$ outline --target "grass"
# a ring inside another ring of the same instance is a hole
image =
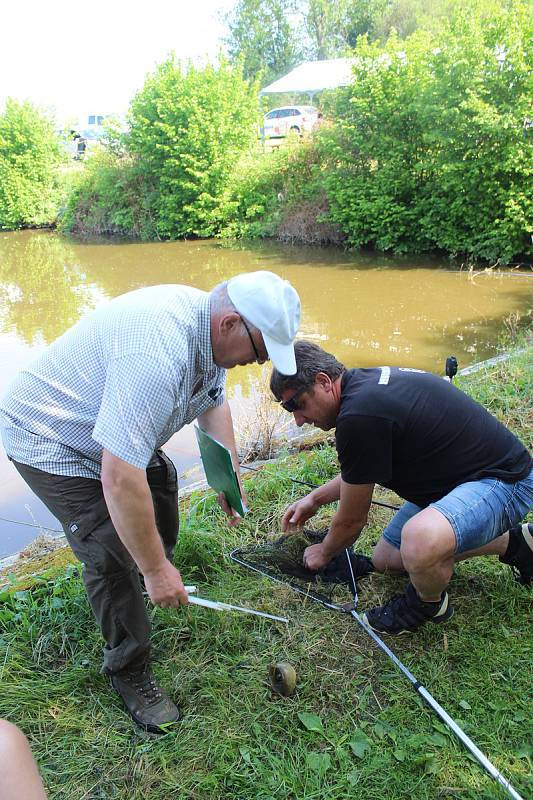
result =
[[[19,724],[30,739],[50,797],[83,800],[227,800],[328,800],[473,799],[503,798],[508,796],[478,765],[353,619],[300,598],[285,587],[240,569],[224,556],[233,547],[278,534],[282,509],[306,491],[289,478],[321,482],[336,472],[335,451],[325,446],[271,463],[246,483],[253,512],[236,530],[227,528],[212,496],[193,495],[182,508],[182,528],[176,558],[186,582],[198,584],[202,595],[289,616],[288,626],[244,615],[214,612],[196,607],[175,611],[152,608],[155,672],[183,707],[184,717],[167,736],[153,737],[137,730],[99,669],[101,641],[87,604],[77,566],[58,563],[38,578],[12,578],[13,586],[0,597],[0,714]],[[533,638],[530,632],[531,590],[516,584],[509,569],[492,558],[459,563],[451,588],[457,613],[445,627],[428,626],[416,634],[388,640],[397,654],[525,798],[532,795],[533,705],[529,696]],[[532,347],[525,354],[460,383],[531,443]],[[281,660],[294,664],[299,678],[293,698],[274,696],[268,684],[268,665]],[[360,606],[364,609],[402,589],[402,581],[374,575],[360,584]],[[375,506],[358,548],[369,554],[391,512]],[[333,509],[325,508],[314,525],[324,527]]]

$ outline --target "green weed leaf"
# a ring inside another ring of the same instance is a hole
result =
[[[428,755],[425,760],[424,765],[424,770],[425,774],[436,774],[439,770],[439,766],[436,758],[432,755]]]
[[[365,753],[371,750],[371,745],[369,740],[365,734],[361,731],[356,731],[355,737],[349,742],[349,746],[356,757],[362,759],[365,755]]]
[[[384,726],[380,723],[379,722],[374,726],[373,730],[375,734],[379,739],[383,739],[386,733]]]
[[[429,741],[433,744],[438,747],[443,747],[447,744],[447,740],[445,736],[439,733],[431,734]]]
[[[358,784],[360,780],[360,774],[358,771],[354,770],[347,774],[347,780],[350,786],[354,786]]]
[[[298,716],[300,720],[306,729],[310,731],[319,733],[324,734],[323,724],[320,718],[316,714],[304,712],[298,712]]]
[[[326,773],[331,768],[331,757],[329,753],[325,752],[322,753],[318,752],[311,752],[306,755],[306,762],[308,766],[312,771],[322,775]]]
[[[518,758],[527,758],[533,755],[533,746],[527,742],[523,742],[515,751]]]

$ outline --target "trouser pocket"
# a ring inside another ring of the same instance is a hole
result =
[[[147,478],[153,501],[157,527],[162,540],[167,558],[172,561],[174,548],[176,544],[179,530],[178,497],[178,485],[176,468],[171,460],[163,451],[157,451],[158,465],[147,469]]]
[[[67,539],[76,557],[84,564],[83,579],[90,604],[106,643],[104,649],[104,670],[112,672],[117,671],[132,663],[138,663],[148,659],[150,650],[150,625],[143,598],[137,566],[116,532],[109,515],[100,481],[84,478],[52,475],[15,462],[15,466],[33,491],[39,496],[61,523]]]

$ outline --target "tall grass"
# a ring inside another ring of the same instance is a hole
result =
[[[86,800],[283,800],[373,800],[415,798],[419,800],[475,800],[506,797],[504,793],[478,766],[349,615],[332,612],[232,563],[225,554],[236,545],[278,535],[281,515],[287,505],[306,491],[290,478],[319,483],[334,475],[337,467],[334,450],[325,446],[271,463],[246,484],[252,511],[238,528],[229,530],[212,496],[193,495],[182,508],[182,528],[175,559],[186,581],[198,585],[202,595],[289,616],[290,625],[192,607],[178,611],[152,608],[155,672],[183,708],[185,718],[166,736],[154,737],[137,730],[99,669],[101,642],[85,599],[78,568],[71,566],[52,579],[45,577],[22,591],[15,585],[0,597],[0,714],[19,724],[29,737],[51,798]],[[396,652],[525,798],[532,795],[532,712],[530,673],[533,641],[530,630],[531,590],[516,584],[509,569],[492,558],[460,563],[450,589],[457,612],[446,626],[431,626],[393,641]],[[519,358],[468,380],[468,390],[489,399],[503,419],[522,428],[522,409],[531,404],[531,348],[528,359]],[[292,662],[298,674],[297,691],[291,699],[274,695],[268,684],[268,665],[279,660]],[[401,580],[375,575],[360,584],[360,606],[365,609],[402,589]],[[392,512],[375,506],[357,549],[369,553]],[[324,528],[334,508],[326,507],[313,524]]]

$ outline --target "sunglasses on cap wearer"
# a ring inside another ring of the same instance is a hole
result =
[[[279,401],[282,408],[289,413],[293,413],[299,410],[300,406],[298,401],[303,394],[310,389],[310,386],[305,386],[298,390],[291,398],[286,401]]]
[[[244,318],[241,315],[241,320],[249,337],[250,341],[252,345],[255,356],[256,362],[260,364],[264,363],[266,359],[260,356],[254,341],[251,334],[250,330]]]

